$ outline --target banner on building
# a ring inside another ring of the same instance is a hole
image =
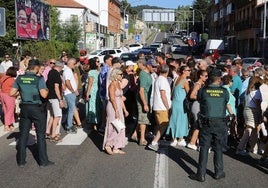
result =
[[[43,3],[37,0],[15,0],[16,16],[16,33],[17,39],[32,40],[49,40],[50,38],[50,12],[49,5]]]

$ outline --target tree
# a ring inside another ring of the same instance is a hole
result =
[[[65,22],[62,26],[62,30],[64,34],[63,36],[63,40],[61,41],[67,42],[73,44],[72,49],[72,54],[74,54],[78,52],[77,46],[79,41],[81,40],[82,29],[79,22],[77,17],[73,16],[70,20],[69,22]]]
[[[12,45],[14,42],[18,42],[16,41],[15,24],[15,6],[14,1],[12,1],[0,0],[1,7],[5,8],[6,20],[6,36],[2,37],[0,37],[0,57],[3,57],[5,53],[9,53],[11,56],[11,57],[15,55],[16,51],[16,47],[15,49]]]

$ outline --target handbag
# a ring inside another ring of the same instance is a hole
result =
[[[125,128],[125,124],[119,119],[114,119],[116,120],[111,121],[111,123],[118,133],[121,132],[119,131]]]
[[[186,97],[183,102],[183,105],[184,113],[187,113],[191,111],[191,102],[186,98],[188,97]]]

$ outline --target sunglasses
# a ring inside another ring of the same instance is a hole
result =
[[[207,78],[209,76],[207,75],[202,75]]]
[[[121,75],[122,77],[123,73],[117,75]]]
[[[50,64],[54,64],[55,66],[55,62],[50,62]]]

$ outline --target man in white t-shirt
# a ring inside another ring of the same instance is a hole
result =
[[[6,72],[9,67],[13,66],[13,64],[11,60],[10,59],[10,58],[9,54],[5,54],[4,58],[5,58],[3,62],[2,60],[1,66],[3,66],[5,71]]]
[[[74,75],[73,70],[75,66],[76,62],[76,59],[72,58],[70,58],[67,63],[67,65],[64,69],[63,74],[63,79],[66,86],[66,88],[64,92],[64,96],[66,100],[68,108],[67,119],[67,125],[66,130],[67,128],[67,133],[73,134],[77,133],[77,131],[75,127],[73,125],[73,119],[74,111],[76,107],[75,103],[76,99],[76,96],[78,96],[77,84]]]
[[[154,92],[153,109],[155,112],[155,118],[157,126],[156,130],[156,134],[151,144],[148,145],[149,148],[155,151],[158,151],[159,146],[158,142],[162,135],[165,131],[168,125],[169,121],[169,111],[171,107],[171,89],[168,81],[167,78],[169,71],[169,66],[167,65],[161,65],[160,70],[160,74],[158,78],[156,80],[154,86]]]

